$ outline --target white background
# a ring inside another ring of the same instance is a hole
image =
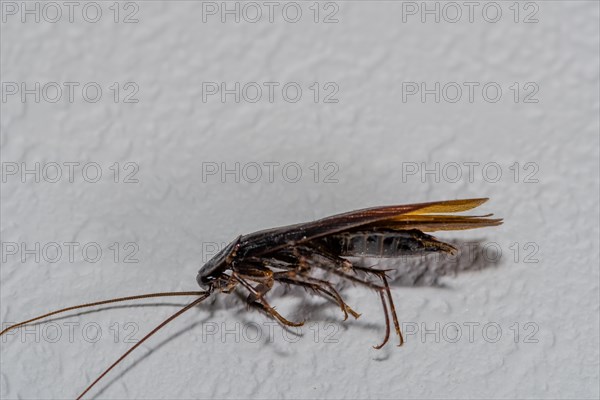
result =
[[[206,303],[181,317],[136,351],[91,392],[98,398],[599,398],[598,192],[599,188],[599,6],[593,1],[504,2],[477,3],[470,22],[468,7],[458,2],[462,15],[439,2],[440,21],[427,13],[421,21],[422,2],[350,1],[319,5],[316,24],[314,1],[298,2],[302,15],[296,24],[284,20],[280,2],[269,23],[267,6],[259,2],[264,18],[251,23],[255,10],[247,9],[238,21],[205,12],[222,3],[143,1],[116,5],[109,1],[96,3],[103,13],[94,24],[94,7],[77,2],[71,23],[67,5],[57,2],[63,16],[55,22],[56,9],[40,7],[40,21],[22,12],[23,3],[2,2],[2,213],[1,322],[15,322],[65,305],[155,291],[196,290],[195,275],[212,243],[228,242],[239,234],[369,206],[474,197],[491,197],[481,210],[506,219],[502,227],[438,235],[445,238],[493,243],[503,258],[491,268],[441,278],[440,287],[393,287],[400,321],[420,331],[407,337],[406,345],[397,349],[394,338],[381,351],[374,350],[385,330],[377,294],[358,287],[347,286],[342,294],[363,317],[342,323],[339,309],[302,292],[275,290],[269,298],[289,318],[309,320],[300,339],[286,340],[281,329],[234,298]],[[73,398],[129,346],[123,337],[137,327],[136,340],[191,298],[144,302],[164,306],[124,307],[58,320],[1,338],[1,398]],[[265,92],[257,103],[205,95],[205,82],[280,83],[272,103]],[[202,177],[208,163],[240,168],[268,162],[298,165],[303,174],[298,182],[278,168],[271,183],[266,167],[257,183],[251,174]],[[448,88],[436,103],[434,96],[406,95],[411,82]],[[53,101],[52,82],[64,88],[64,82],[77,82],[73,100]],[[281,97],[281,86],[292,81],[302,87],[302,98],[294,103]],[[13,85],[35,88],[36,81],[47,88],[37,103],[34,95],[8,94]],[[98,183],[86,182],[80,168],[97,162],[103,174]],[[80,89],[90,81],[103,88],[98,102],[84,100]],[[97,263],[84,260],[80,248],[89,243],[104,249]],[[503,90],[497,102],[484,98],[480,89],[489,82]],[[324,103],[325,83],[337,84],[336,103]],[[38,256],[10,251],[13,243],[40,250]],[[51,243],[59,243],[64,253],[55,263],[47,262],[53,256]],[[21,174],[23,168],[33,169],[40,162],[40,177]],[[64,242],[80,243],[70,261]],[[62,178],[52,184],[55,173],[51,163],[62,165]],[[126,174],[135,167],[137,183],[124,183]],[[123,262],[134,243],[136,264]],[[310,87],[315,81],[321,88],[316,104]],[[68,162],[80,163],[70,183]],[[123,102],[137,84],[136,103]],[[465,82],[477,83],[471,103]],[[463,88],[462,98],[454,102],[456,86]],[[114,183],[114,163],[119,163],[118,183]],[[440,173],[420,176],[438,165]],[[422,336],[422,327],[439,333]],[[237,333],[221,338],[223,328]],[[115,103],[114,82],[121,88]],[[335,169],[332,183],[324,176]],[[322,21],[333,12],[333,24]],[[315,182],[314,163],[321,171]],[[534,97],[525,97],[536,86]]]

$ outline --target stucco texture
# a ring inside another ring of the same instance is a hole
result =
[[[239,23],[233,2],[156,1],[75,3],[71,22],[68,5],[3,1],[1,31],[1,155],[2,159],[0,321],[5,326],[61,307],[114,297],[162,291],[197,290],[196,272],[214,249],[242,234],[370,206],[489,196],[490,200],[473,213],[491,213],[505,220],[500,227],[435,235],[455,243],[478,241],[487,253],[437,269],[430,258],[384,264],[405,272],[390,272],[396,308],[407,342],[398,348],[393,334],[384,349],[375,350],[386,330],[378,294],[359,286],[340,283],[342,296],[362,317],[345,321],[339,308],[307,291],[275,287],[267,298],[284,316],[307,322],[296,337],[234,296],[219,295],[186,313],[138,348],[85,397],[102,399],[283,398],[373,398],[596,399],[599,395],[599,6],[596,1],[476,2],[472,11],[462,3],[367,1],[309,2],[239,5]],[[0,338],[0,396],[4,399],[73,399],[127,348],[192,298],[184,297],[131,302],[10,332]],[[221,99],[221,82],[229,92]]]

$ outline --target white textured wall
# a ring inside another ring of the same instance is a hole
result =
[[[204,15],[201,1],[143,1],[120,7],[119,23],[114,23],[113,2],[97,2],[103,13],[97,24],[82,19],[83,2],[74,9],[74,22],[68,22],[68,7],[58,2],[64,16],[53,24],[54,9],[45,8],[38,24],[30,14],[21,22],[23,3],[2,2],[1,48],[2,83],[2,213],[1,322],[15,322],[58,307],[117,296],[167,290],[196,290],[195,275],[203,260],[203,243],[231,241],[238,234],[374,205],[486,196],[492,200],[482,208],[506,219],[502,227],[440,236],[492,243],[502,250],[502,260],[493,268],[442,278],[443,287],[393,287],[397,310],[405,326],[434,329],[439,322],[440,342],[432,335],[409,335],[403,348],[372,349],[383,336],[383,318],[376,294],[349,286],[342,293],[363,317],[340,324],[340,310],[308,296],[293,297],[296,307],[277,290],[269,299],[290,317],[314,321],[295,344],[263,316],[230,299],[195,308],[147,342],[92,391],[97,398],[598,398],[598,332],[599,3],[591,1],[557,1],[522,4],[515,24],[513,2],[497,2],[503,14],[496,24],[482,18],[483,3],[476,5],[471,23],[465,5],[461,21],[450,23],[454,10],[447,8],[439,23],[404,13],[422,4],[381,1],[338,1],[337,23],[314,23],[313,2],[299,2],[303,15],[297,24],[285,22],[278,5],[272,22],[220,21],[219,16]],[[160,307],[125,307],[58,320],[1,338],[1,398],[72,398],[130,345],[123,337],[137,326],[136,340],[189,299],[169,299]],[[277,91],[274,101],[220,103],[216,95],[203,102],[202,82],[298,82],[304,93],[299,103],[286,102]],[[304,173],[299,183],[285,182],[278,168],[273,183],[265,176],[256,183],[201,179],[203,163],[297,162]],[[77,166],[73,183],[64,176],[55,184],[49,167],[42,177],[10,175],[13,166],[32,168],[64,162],[99,163],[104,175],[98,184],[85,182]],[[466,89],[457,103],[428,96],[424,104],[416,95],[403,100],[403,82],[456,83]],[[37,104],[33,95],[10,94],[10,89],[20,84],[79,82],[73,101],[49,102],[51,86]],[[70,261],[64,242],[98,243],[104,254],[97,264],[82,259],[80,246]],[[338,84],[337,103],[314,103],[309,87],[313,82]],[[315,184],[310,166],[316,163],[337,165],[336,183],[324,182],[323,169]],[[94,81],[103,89],[103,98],[94,104],[81,98],[81,86]],[[414,162],[420,168],[447,167],[437,183],[434,176],[402,175]],[[503,96],[496,104],[483,99],[480,88],[491,81],[503,88]],[[137,164],[139,183],[122,183],[126,162]],[[139,86],[136,104],[122,102],[127,81]],[[14,243],[40,247],[40,260],[10,246]],[[206,334],[213,328],[241,329],[239,338]],[[138,245],[137,263],[122,262],[129,242]],[[527,82],[537,85],[536,103],[524,103]],[[503,329],[497,343],[481,331],[485,325]],[[482,165],[499,166],[503,176],[495,183],[493,170],[482,176]],[[65,251],[57,262],[49,263],[54,241]],[[473,103],[468,100],[465,82],[478,82]],[[450,162],[464,166],[463,175],[454,182]],[[138,5],[137,23],[121,22]],[[93,344],[85,340],[84,326],[90,338],[101,328],[101,338]],[[116,241],[122,249],[117,263],[109,246]],[[115,104],[110,86],[117,81],[122,89]],[[114,183],[111,164],[120,163],[119,183]],[[464,162],[478,162],[471,180]],[[511,87],[516,81],[522,90],[517,102]],[[262,337],[252,344],[253,333],[257,323]],[[335,8],[321,6],[320,20]],[[522,23],[534,11],[538,23]],[[453,343],[457,325],[463,335]],[[519,176],[509,167],[519,162]]]

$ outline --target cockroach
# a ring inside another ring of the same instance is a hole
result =
[[[385,318],[385,333],[382,343],[373,347],[380,350],[388,341],[392,322],[401,347],[404,342],[388,281],[387,270],[361,266],[348,260],[353,257],[391,258],[409,255],[422,255],[430,253],[455,253],[457,249],[423,232],[462,230],[500,225],[503,220],[489,218],[492,214],[478,216],[448,215],[473,209],[489,199],[479,198],[403,205],[397,205],[368,208],[336,215],[311,222],[275,228],[239,236],[200,268],[196,279],[202,291],[152,293],[111,299],[64,308],[10,326],[2,331],[1,335],[12,329],[67,311],[118,302],[148,298],[172,296],[195,296],[196,299],[159,324],[121,356],[91,383],[78,397],[79,400],[97,383],[134,350],[167,324],[205,300],[214,293],[230,293],[237,290],[245,294],[247,303],[259,309],[285,326],[297,327],[303,325],[304,321],[291,321],[278,313],[265,298],[276,283],[303,287],[332,302],[340,308],[345,320],[351,315],[355,318],[361,316],[346,303],[334,285],[326,279],[314,275],[317,270],[374,290],[379,294]]]

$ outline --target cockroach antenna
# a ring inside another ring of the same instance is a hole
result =
[[[237,288],[247,294],[246,303],[259,309],[286,326],[302,326],[304,322],[291,321],[278,313],[267,301],[266,296],[276,283],[300,286],[309,289],[340,307],[345,320],[351,315],[357,319],[360,315],[347,304],[331,281],[315,277],[314,271],[325,271],[351,282],[378,292],[385,318],[385,333],[382,343],[373,347],[379,350],[389,341],[392,323],[400,346],[404,341],[385,270],[352,264],[346,257],[398,258],[403,256],[436,253],[454,253],[457,249],[436,239],[425,232],[473,229],[500,225],[503,220],[490,218],[491,214],[478,216],[450,215],[475,208],[489,199],[480,198],[368,208],[336,215],[312,222],[270,229],[239,236],[199,269],[197,281],[203,291],[195,291],[154,293],[111,299],[64,308],[10,326],[2,331],[0,335],[19,327],[61,313],[84,308],[119,302],[159,297],[178,296],[193,296],[197,298],[158,325],[120,357],[94,380],[78,397],[79,400],[106,375],[134,350],[166,325],[210,296],[213,292],[230,293]],[[368,278],[359,277],[359,272]]]

